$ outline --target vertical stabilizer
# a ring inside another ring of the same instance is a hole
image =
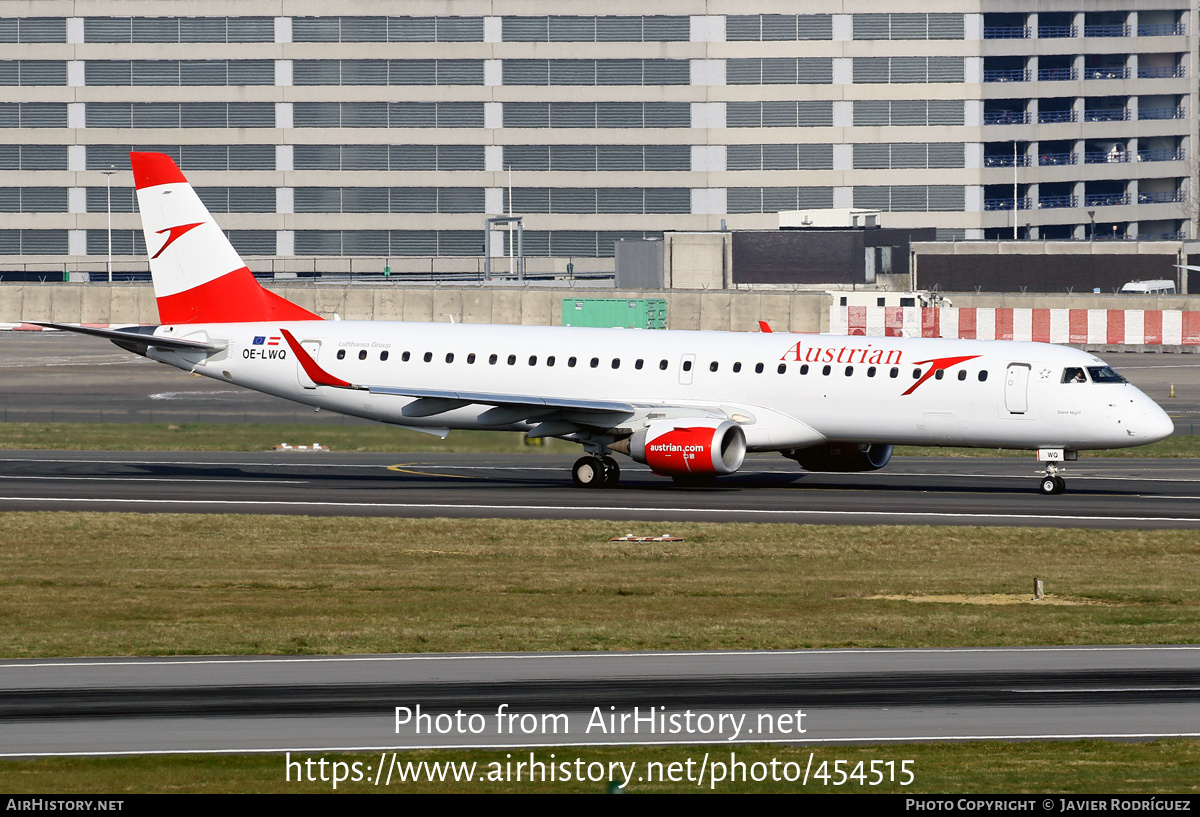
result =
[[[145,239],[161,323],[166,324],[317,320],[321,318],[260,286],[173,160],[165,154],[135,152],[130,154]]]

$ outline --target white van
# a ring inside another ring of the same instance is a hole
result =
[[[1176,287],[1173,281],[1162,279],[1158,280],[1138,281],[1128,282],[1121,287],[1120,293],[1127,294],[1176,294]]]

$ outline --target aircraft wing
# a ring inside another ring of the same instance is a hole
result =
[[[125,330],[114,330],[48,322],[30,321],[28,323],[44,327],[104,338],[112,341],[123,348],[130,349],[131,345],[137,347],[143,352],[150,346],[187,351],[197,351],[216,352],[227,348],[227,343],[212,343],[153,335],[154,326],[135,327]]]
[[[500,405],[520,404],[540,409],[549,408],[625,413],[631,413],[635,410],[632,404],[621,402],[554,398],[528,395],[459,391],[448,391],[378,386],[368,386],[364,389],[373,394],[383,394],[413,397],[424,399],[445,399],[469,403]]]
[[[505,425],[522,421],[611,426],[635,415],[638,411],[632,404],[624,402],[550,397],[524,394],[425,389],[351,383],[328,373],[318,365],[287,329],[280,329],[283,335],[310,379],[317,385],[366,391],[373,394],[416,398],[401,411],[407,417],[430,417],[472,404],[491,405],[479,418],[484,424]]]

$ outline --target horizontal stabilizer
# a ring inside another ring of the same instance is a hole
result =
[[[126,330],[114,330],[37,321],[28,321],[34,325],[108,339],[123,345],[132,344],[142,347],[155,346],[161,348],[184,350],[214,352],[223,350],[228,347],[226,342],[212,343],[153,335],[156,326],[137,327]]]

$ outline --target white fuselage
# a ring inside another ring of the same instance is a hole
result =
[[[656,406],[722,412],[741,424],[751,450],[789,449],[834,442],[1023,448],[1097,449],[1141,445],[1167,437],[1174,428],[1162,409],[1135,387],[1123,382],[1062,382],[1067,368],[1104,367],[1100,358],[1071,348],[1032,343],[782,334],[339,321],[162,326],[156,334],[228,343],[226,350],[213,356],[151,348],[150,358],[211,377],[319,408],[410,427],[530,429],[536,421],[489,425],[478,420],[489,405],[471,404],[421,418],[403,413],[414,398],[314,385],[280,335],[286,327],[326,372],[351,383],[402,388],[618,401],[637,406],[643,417]]]

